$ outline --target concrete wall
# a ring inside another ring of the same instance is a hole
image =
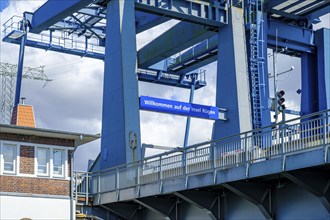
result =
[[[30,218],[35,220],[40,219],[57,219],[55,220],[66,219],[64,220],[70,219],[70,200],[65,198],[52,198],[30,197],[18,196],[4,195],[0,195],[0,219],[16,219],[18,220],[22,218]]]

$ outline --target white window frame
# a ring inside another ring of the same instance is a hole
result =
[[[44,147],[38,146],[36,147],[35,148],[35,161],[36,165],[35,168],[35,172],[37,176],[45,176],[50,177],[51,165],[51,161],[50,159],[51,155],[50,148],[45,146]],[[39,169],[38,156],[38,149],[45,149],[46,151],[47,159],[46,157],[47,164],[46,166],[47,170],[46,168],[46,173],[39,173]]]
[[[69,160],[68,152],[74,150],[74,147],[64,146],[53,145],[41,144],[24,142],[0,140],[0,175],[14,175],[22,177],[27,177],[50,178],[67,180],[71,180],[71,177],[69,176],[70,172],[68,169],[69,167],[69,163],[68,158]],[[20,146],[29,146],[34,147],[34,172],[35,173],[31,174],[20,173]],[[16,172],[15,174],[7,173],[3,173],[3,156],[2,151],[3,153],[2,146],[5,144],[13,145],[17,146],[16,157]],[[47,148],[50,150],[49,159],[49,164],[50,162],[48,176],[44,175],[39,175],[38,172],[37,152],[37,148]],[[52,152],[50,152],[54,149],[58,150],[62,150],[64,151],[63,172],[63,176],[56,176],[58,175],[53,176],[52,157]]]
[[[66,169],[66,163],[67,157],[66,159],[67,151],[67,150],[55,148],[52,148],[51,153],[51,169],[52,167],[51,173],[53,177],[59,178],[63,178],[65,177],[67,172],[66,173],[65,167]],[[62,153],[62,159],[61,157],[62,163],[62,173],[61,175],[57,174],[54,173],[54,160],[53,155],[54,157],[54,151],[61,151]]]
[[[70,178],[68,175],[68,170],[67,172],[68,166],[68,162],[67,164],[68,156],[68,151],[74,149],[70,147],[55,146],[51,145],[35,145],[35,175],[39,177],[45,177],[50,178],[63,179],[70,180]],[[43,148],[48,150],[48,165],[47,174],[38,173],[38,160],[37,158],[38,148]],[[63,170],[62,175],[60,175],[54,174],[53,169],[53,152],[54,150],[58,150],[63,152],[62,159],[62,168]]]
[[[0,169],[0,174],[4,174],[15,175],[19,173],[19,149],[20,151],[19,147],[20,145],[8,142],[0,142]],[[4,161],[4,148],[5,144],[7,146],[11,146],[14,148],[14,152],[13,171],[7,171],[5,170]]]

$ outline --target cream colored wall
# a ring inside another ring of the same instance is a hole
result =
[[[70,219],[70,202],[69,198],[48,198],[32,197],[5,195],[0,195],[0,219],[14,219],[18,220],[22,218],[29,218],[34,220],[41,219],[45,220],[46,219],[66,220]]]

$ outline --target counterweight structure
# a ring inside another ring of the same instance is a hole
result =
[[[36,11],[24,13],[23,17],[14,17],[4,24],[4,41],[21,45],[19,65],[23,66],[24,47],[28,46],[70,54],[105,60],[103,102],[101,152],[97,164],[101,170],[125,164],[123,170],[119,168],[109,174],[109,179],[99,177],[98,183],[112,179],[116,187],[104,191],[99,184],[93,202],[106,210],[125,219],[135,218],[140,206],[167,219],[180,219],[180,202],[185,201],[207,211],[212,219],[236,218],[269,219],[279,216],[286,216],[285,208],[280,205],[286,202],[286,191],[281,191],[282,183],[268,187],[268,181],[272,181],[285,171],[285,184],[292,182],[314,193],[324,206],[320,209],[315,201],[308,203],[323,212],[309,211],[308,216],[327,216],[319,213],[329,212],[329,189],[315,190],[313,181],[306,183],[302,180],[304,175],[312,179],[310,173],[290,173],[291,170],[317,164],[316,152],[311,158],[302,160],[296,157],[297,165],[288,161],[286,153],[300,149],[307,150],[307,146],[322,147],[321,161],[328,165],[328,151],[326,133],[328,129],[328,110],[330,106],[330,59],[329,28],[313,31],[313,24],[319,22],[319,17],[329,13],[330,1],[240,0],[122,0],[73,0],[60,4],[54,0],[49,0]],[[206,85],[204,71],[194,80],[186,76],[213,61],[217,61],[216,80],[216,106],[226,109],[228,120],[214,122],[212,139],[217,141],[208,143],[205,148],[192,147],[168,158],[164,155],[148,160],[141,161],[141,141],[139,111],[138,80],[171,86],[199,89]],[[301,58],[301,115],[316,114],[300,118],[302,124],[288,128],[284,123],[272,130],[270,119],[268,69],[266,56],[268,48]],[[137,51],[135,35],[175,18],[178,23]],[[248,201],[238,211],[228,208],[228,213],[224,212],[223,201],[229,191]],[[194,176],[189,161],[199,155],[209,159],[205,169],[198,169],[204,176]],[[308,130],[317,128],[317,137],[322,138],[323,145],[311,144],[306,140],[316,134],[304,133],[304,122],[318,117],[318,122],[309,124]],[[190,191],[188,193],[181,191],[196,188],[207,185],[211,190],[202,194],[214,201],[210,204],[199,199],[199,193]],[[259,177],[270,175],[255,182],[244,182],[226,183],[232,181]],[[316,171],[324,182],[330,183],[321,169]],[[169,198],[149,197],[157,194],[170,193]],[[243,211],[251,207],[257,208],[248,215]],[[302,143],[294,150],[290,149],[291,143]],[[221,184],[221,194],[212,187]],[[305,215],[299,213],[287,214],[299,218]],[[166,63],[165,68],[156,68],[160,62]],[[16,93],[18,98],[20,87],[16,86]],[[274,194],[280,197],[276,203]],[[232,163],[224,162],[231,157]]]

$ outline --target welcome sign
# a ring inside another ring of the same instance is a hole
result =
[[[174,114],[194,117],[214,120],[218,120],[219,118],[219,107],[201,105],[169,100],[157,98],[145,96],[141,96],[140,99],[140,110],[144,110]]]

